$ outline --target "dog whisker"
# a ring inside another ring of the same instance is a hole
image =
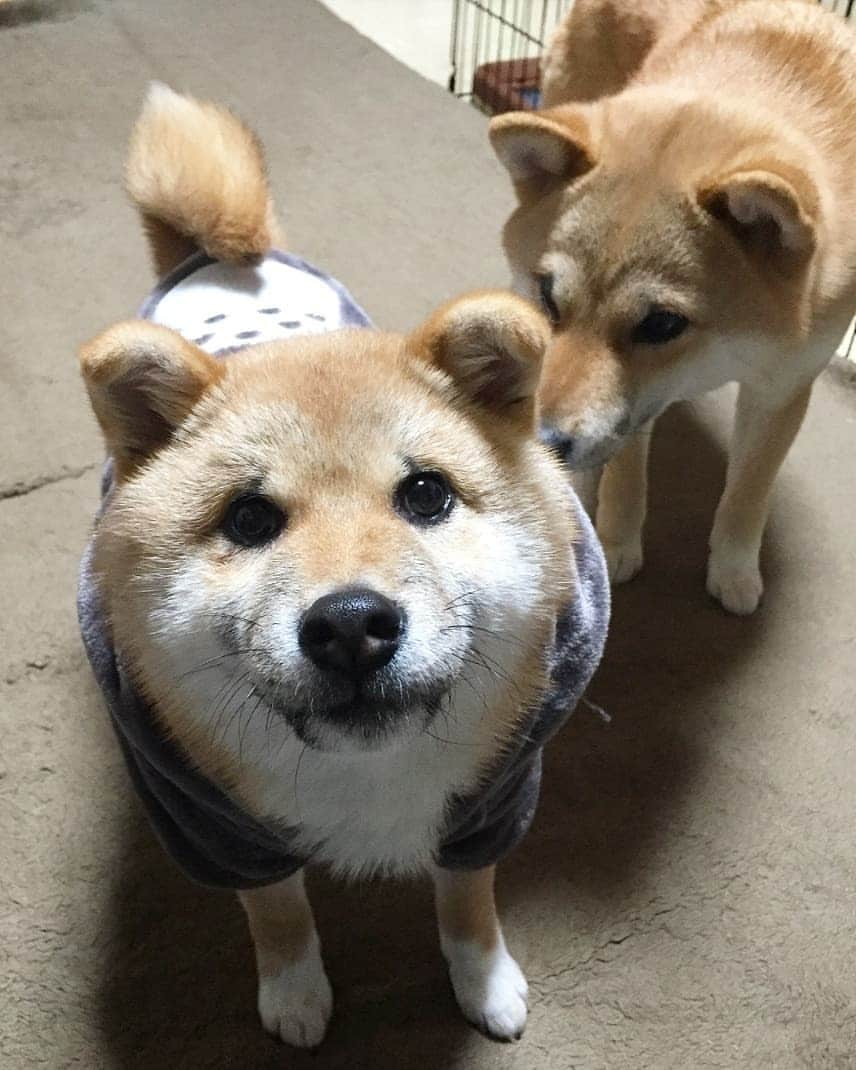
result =
[[[265,651],[255,648],[242,648],[240,649],[230,650],[218,655],[212,657],[179,674],[177,679],[182,679],[203,671],[216,668],[228,659],[248,654],[264,654]]]
[[[439,630],[439,634],[460,630],[469,632],[473,632],[487,635],[500,642],[511,645],[515,645],[520,648],[524,648],[525,644],[519,637],[506,635],[482,625],[459,623],[461,624],[451,624],[442,626]]]
[[[296,813],[298,821],[302,820],[299,800],[298,787],[299,774],[302,762],[308,748],[308,743],[304,742],[298,757],[295,768],[293,783],[293,789]]]

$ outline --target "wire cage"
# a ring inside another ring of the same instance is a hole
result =
[[[547,38],[570,7],[569,0],[455,0],[452,26],[450,91],[492,115],[511,110],[531,110],[540,106],[539,63]]]
[[[540,103],[540,58],[547,39],[571,6],[571,0],[455,0],[450,50],[451,68],[449,88],[456,96],[467,99],[487,114],[499,114],[506,111],[537,109]],[[856,0],[819,0],[822,6],[856,23]],[[838,354],[856,362],[856,319],[838,349]]]
[[[539,61],[548,37],[571,7],[571,0],[455,0],[450,50],[451,70],[448,89],[455,95],[468,100],[485,112],[495,114],[511,110],[529,110],[537,108],[540,102],[539,77]],[[824,7],[856,22],[856,0],[818,0]]]

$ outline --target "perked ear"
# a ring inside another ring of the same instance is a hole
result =
[[[130,321],[113,326],[82,347],[79,356],[81,369],[93,409],[104,434],[108,448],[114,459],[118,479],[125,478],[149,456],[166,444],[201,396],[224,373],[222,364],[168,328],[143,321]]]
[[[534,419],[533,402],[543,356],[552,335],[548,322],[535,307],[521,297],[502,291],[480,291],[457,299],[442,307],[409,338],[409,347],[443,370],[451,377],[462,394],[481,407],[493,410],[505,410],[528,421]]]
[[[491,121],[489,129],[490,140],[500,162],[504,165],[520,194],[538,193],[556,181],[568,182],[580,177],[595,166],[595,156],[591,126],[588,117],[578,108],[563,107],[541,112],[514,112],[502,114]]]
[[[792,167],[768,168],[768,164],[763,167],[736,170],[702,186],[698,194],[699,204],[727,227],[748,251],[785,271],[804,265],[814,252],[816,241],[816,228],[820,205],[817,188],[807,174]]]

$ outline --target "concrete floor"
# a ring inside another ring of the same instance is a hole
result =
[[[389,0],[323,0],[325,6],[350,25],[417,73],[443,87],[447,85],[451,68],[450,49],[454,4],[454,0],[408,0],[396,3]]]
[[[330,1036],[318,1057],[285,1052],[262,1034],[255,1019],[253,963],[243,920],[233,897],[200,891],[177,874],[154,842],[135,803],[80,645],[73,607],[76,567],[96,502],[101,446],[77,377],[74,347],[102,326],[132,311],[150,283],[144,245],[120,187],[125,142],[146,84],[152,77],[227,101],[255,123],[266,144],[291,247],[338,275],[383,327],[407,328],[453,292],[506,279],[496,237],[511,196],[487,149],[482,116],[407,70],[310,0],[112,0],[31,1],[0,9],[0,229],[4,253],[0,284],[0,577],[4,598],[0,648],[0,1067],[195,1069],[268,1067],[550,1070],[853,1067],[856,1048],[856,847],[854,841],[856,711],[856,395],[830,374],[818,383],[807,424],[777,486],[765,556],[767,602],[751,620],[728,618],[702,593],[706,535],[723,474],[728,393],[667,413],[656,436],[647,570],[617,596],[607,657],[589,695],[612,719],[581,708],[548,752],[542,805],[531,836],[500,872],[499,898],[509,940],[533,987],[530,1025],[519,1045],[496,1046],[461,1023],[444,976],[426,887],[380,884],[340,887],[318,873],[312,878],[337,1008]]]

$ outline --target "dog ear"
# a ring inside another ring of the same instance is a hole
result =
[[[794,167],[766,164],[761,166],[735,170],[701,187],[698,194],[699,204],[726,227],[737,239],[749,254],[777,267],[785,273],[803,267],[813,254],[816,243],[816,228],[819,211],[819,197],[817,189],[808,175]]]
[[[509,173],[520,195],[539,193],[557,181],[568,182],[580,177],[594,167],[595,159],[591,126],[588,118],[580,108],[561,107],[541,112],[510,112],[495,117],[490,123],[489,136],[496,155]]]
[[[504,291],[481,291],[457,299],[440,308],[409,340],[409,347],[450,376],[462,394],[481,407],[494,411],[501,410],[530,422],[534,419],[534,397],[543,356],[552,336],[548,322],[534,306],[522,298]]]
[[[114,460],[118,478],[124,478],[153,453],[165,445],[205,391],[223,375],[222,364],[168,328],[143,321],[130,321],[113,326],[82,347],[79,356],[81,369],[92,406]]]

